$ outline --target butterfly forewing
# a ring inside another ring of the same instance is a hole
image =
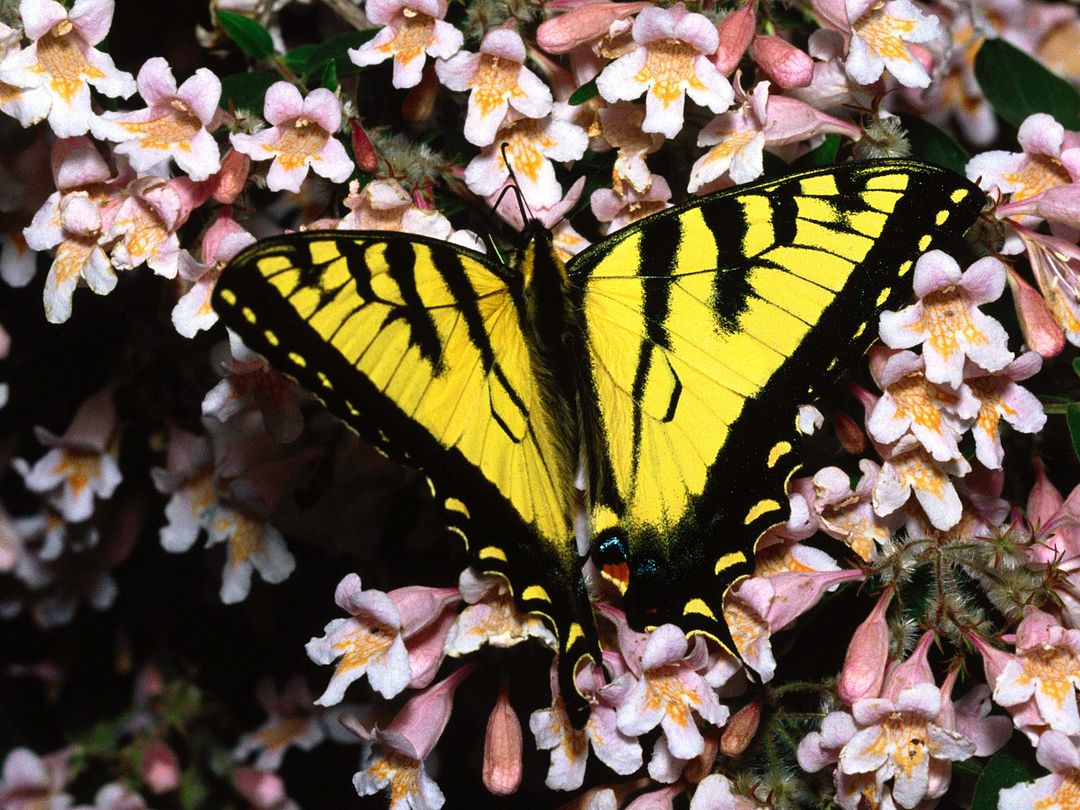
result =
[[[466,539],[473,562],[482,570],[506,575],[522,608],[546,615],[563,638],[575,617],[577,564],[573,541],[571,485],[544,410],[512,287],[514,278],[479,254],[439,241],[385,232],[305,232],[262,241],[237,257],[225,271],[215,291],[215,305],[225,323],[273,364],[316,394],[338,415],[378,448],[428,473],[451,530]]]
[[[596,523],[602,532],[623,534],[629,561],[628,607],[636,624],[674,623],[725,639],[721,603],[727,586],[752,570],[754,545],[764,529],[786,518],[784,484],[799,463],[793,425],[798,406],[868,345],[876,333],[878,313],[908,296],[913,261],[945,235],[962,234],[978,214],[983,199],[975,187],[950,172],[912,162],[886,161],[842,166],[727,191],[642,220],[581,254],[569,267],[584,318],[589,369],[604,445],[606,492],[599,493]]]

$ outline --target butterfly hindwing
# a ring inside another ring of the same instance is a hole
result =
[[[586,654],[592,627],[574,624],[581,610],[570,495],[573,475],[545,408],[520,317],[520,280],[481,255],[442,241],[393,232],[303,232],[261,241],[234,259],[215,290],[215,308],[247,344],[324,401],[328,407],[376,447],[426,473],[444,510],[448,528],[467,542],[472,561],[478,570],[505,575],[521,608],[543,615],[568,648],[574,641]]]
[[[908,296],[913,262],[943,236],[962,234],[978,215],[983,198],[976,188],[950,172],[914,162],[885,161],[846,165],[732,189],[650,217],[620,231],[576,257],[569,269],[583,315],[589,369],[606,457],[595,520],[601,541],[620,534],[628,562],[627,602],[632,621],[641,626],[670,622],[726,640],[721,601],[730,583],[752,571],[754,545],[763,531],[786,518],[785,482],[798,465],[794,423],[797,407],[871,343],[881,309],[898,305]]]

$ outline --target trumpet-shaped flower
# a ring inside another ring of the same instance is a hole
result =
[[[1003,419],[1016,430],[1026,433],[1038,433],[1046,423],[1046,416],[1042,405],[1036,397],[1016,383],[1037,374],[1042,366],[1042,358],[1037,352],[1029,351],[1020,356],[996,374],[990,374],[977,370],[974,376],[968,376],[966,381],[981,405],[972,430],[975,438],[977,459],[986,467],[992,469],[1001,469],[1004,454],[1000,436],[999,424]]]
[[[1055,730],[1048,730],[1040,736],[1036,751],[1037,761],[1051,773],[1034,781],[1019,784],[1003,789],[999,795],[999,807],[1011,810],[1038,810],[1056,808],[1063,810],[1076,806],[1077,798],[1080,794],[1080,751],[1068,736]]]
[[[633,24],[633,39],[639,46],[607,66],[595,80],[602,98],[610,102],[635,99],[646,93],[646,115],[642,126],[643,132],[660,133],[669,138],[674,138],[683,127],[685,95],[718,114],[730,107],[734,99],[733,88],[711,61],[719,46],[719,37],[715,26],[703,15],[687,12],[682,2],[669,9],[646,7],[638,15]]]
[[[49,125],[57,136],[64,138],[86,134],[94,117],[91,107],[91,86],[106,96],[127,98],[136,90],[135,80],[129,73],[118,70],[110,56],[94,47],[104,39],[111,26],[114,9],[114,0],[76,0],[69,10],[54,0],[21,0],[20,12],[26,36],[34,42],[28,47],[8,56],[0,66],[0,84],[21,89],[21,104],[33,107],[33,117],[45,109]],[[28,109],[23,109],[23,118],[27,118]]]
[[[447,60],[462,48],[463,34],[444,20],[447,10],[447,0],[367,0],[365,11],[370,21],[383,27],[375,37],[358,48],[348,50],[349,59],[358,66],[378,64],[389,58],[394,59],[392,85],[399,88],[413,87],[420,83],[426,55]]]
[[[127,156],[133,168],[139,172],[145,172],[171,157],[192,180],[204,180],[220,169],[220,148],[208,130],[213,128],[219,115],[218,104],[221,94],[221,81],[210,71],[203,67],[178,87],[168,62],[160,57],[153,57],[144,64],[137,77],[139,93],[149,106],[141,110],[122,113],[105,113],[90,125],[95,137],[116,142],[115,152]]]
[[[919,301],[900,312],[882,312],[880,332],[883,342],[893,348],[909,348],[922,343],[926,379],[934,383],[947,383],[955,389],[962,385],[965,357],[986,371],[995,372],[1005,367],[1014,357],[1007,347],[1008,335],[999,322],[979,311],[978,306],[998,299],[1004,290],[1006,275],[1004,264],[991,256],[981,259],[962,272],[954,259],[941,251],[935,250],[922,255],[916,264],[914,276],[914,289]]]
[[[474,145],[482,147],[492,144],[510,106],[526,118],[540,119],[551,113],[553,101],[550,90],[533,72],[524,66],[526,55],[525,45],[519,34],[507,28],[497,28],[488,32],[481,43],[479,53],[460,52],[448,59],[436,62],[436,72],[441,82],[453,91],[469,91],[468,111],[464,127],[465,138]]]
[[[263,114],[271,128],[253,134],[235,133],[230,137],[234,148],[256,161],[273,159],[267,174],[267,187],[273,191],[284,190],[298,192],[310,169],[334,183],[342,183],[352,174],[354,167],[341,142],[333,136],[341,125],[341,105],[332,92],[320,87],[303,98],[295,86],[287,82],[277,82],[268,89],[265,98]]]
[[[512,169],[527,203],[534,208],[547,208],[556,204],[562,197],[562,189],[556,177],[552,161],[562,162],[580,159],[588,146],[588,136],[584,130],[566,120],[569,110],[563,105],[555,105],[556,113],[543,119],[524,119],[518,120],[499,130],[494,142],[469,163],[465,171],[465,181],[471,191],[481,196],[489,196],[497,192],[509,178]]]

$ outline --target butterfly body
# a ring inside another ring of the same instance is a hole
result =
[[[961,235],[981,209],[982,195],[965,180],[935,167],[904,160],[838,166],[721,192],[651,216],[600,241],[565,265],[556,257],[547,231],[530,225],[514,268],[445,242],[398,233],[329,231],[292,234],[260,242],[237,257],[221,276],[213,301],[224,321],[279,368],[313,392],[370,442],[428,475],[450,533],[464,539],[475,568],[505,577],[519,607],[546,620],[560,640],[560,679],[567,704],[582,722],[585,700],[574,692],[572,673],[584,657],[597,657],[598,647],[580,562],[591,544],[599,570],[623,591],[631,625],[645,627],[670,622],[732,646],[721,608],[730,584],[752,571],[755,543],[769,527],[785,520],[785,483],[798,467],[795,410],[841,372],[873,340],[878,312],[907,298],[913,261],[933,244]]]

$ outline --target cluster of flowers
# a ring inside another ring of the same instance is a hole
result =
[[[441,193],[481,199],[513,227],[523,227],[518,206],[503,193],[512,177],[566,259],[590,243],[569,221],[602,154],[611,170],[589,197],[593,232],[607,233],[690,196],[751,181],[765,173],[766,152],[793,161],[824,142],[843,143],[862,158],[906,153],[907,143],[890,105],[950,127],[977,148],[1005,137],[975,75],[975,55],[989,36],[1011,41],[1075,84],[1080,72],[1070,48],[1080,35],[1080,17],[1071,5],[1005,0],[971,4],[813,0],[790,32],[757,0],[734,5],[566,0],[449,9],[446,0],[367,0],[346,19],[377,31],[342,58],[356,68],[359,96],[403,98],[400,115],[416,135],[453,120],[473,156],[457,166],[371,120],[361,127],[347,76],[309,91],[279,54],[265,62],[281,71],[256,110],[223,103],[223,80],[204,67],[179,84],[165,58],[150,58],[133,78],[98,47],[113,26],[113,0],[21,0],[17,19],[0,20],[0,111],[34,135],[0,170],[0,278],[12,288],[40,284],[48,322],[69,321],[81,286],[105,296],[137,267],[166,279],[172,326],[199,359],[198,334],[218,328],[210,297],[223,266],[257,237],[293,227],[400,230],[485,250],[475,232],[454,226],[435,204]],[[578,794],[579,808],[664,807],[688,793],[693,810],[814,805],[930,808],[950,789],[951,762],[990,756],[1019,730],[1049,774],[1001,792],[1002,808],[1066,806],[1080,785],[1080,489],[1064,499],[1022,441],[1010,461],[1036,471],[1025,509],[1006,496],[1002,420],[1016,433],[1038,434],[1047,424],[1043,404],[1020,384],[1080,340],[1080,136],[1041,111],[1022,121],[1018,152],[984,151],[967,162],[967,175],[989,193],[1003,247],[966,268],[937,250],[917,260],[912,306],[884,314],[868,366],[879,393],[852,386],[866,419],[831,413],[834,432],[863,475],[856,484],[837,466],[789,482],[791,517],[760,543],[755,575],[741,583],[724,609],[741,662],[670,624],[638,634],[614,603],[594,603],[611,645],[576,677],[591,707],[584,729],[571,725],[552,672],[552,702],[528,718],[537,748],[550,751],[549,789],[581,789],[590,752],[621,779]],[[270,720],[238,743],[232,785],[253,808],[293,808],[277,769],[288,746],[309,749],[330,736],[326,716],[361,676],[384,701],[415,691],[385,726],[372,728],[345,712],[340,722],[370,746],[353,784],[361,795],[389,790],[392,808],[439,808],[446,800],[425,766],[449,723],[456,688],[479,664],[443,665],[488,647],[555,643],[539,619],[518,613],[504,583],[466,570],[455,588],[362,589],[356,573],[341,578],[334,600],[345,613],[305,648],[312,662],[336,667],[323,694],[313,702],[303,681],[258,692]],[[297,565],[276,522],[314,456],[343,467],[365,463],[328,447],[332,429],[302,393],[234,337],[222,335],[212,357],[222,379],[202,396],[202,432],[179,429],[173,414],[162,414],[163,458],[151,481],[166,500],[159,542],[168,553],[224,544],[223,603],[244,602],[255,571],[268,583],[282,583]],[[46,453],[30,463],[0,444],[0,464],[14,472],[39,508],[13,517],[0,505],[1,616],[29,613],[42,629],[72,622],[80,600],[106,611],[118,594],[112,574],[143,536],[145,501],[114,497],[125,480],[113,380],[104,380],[61,434],[35,432]],[[782,681],[767,695],[749,683],[783,678],[771,639],[846,583],[881,595],[854,635],[835,684],[818,684],[819,711],[800,721],[784,709]],[[7,754],[0,783],[1,805],[70,807],[72,748],[41,757],[22,747]],[[178,789],[179,765],[148,708],[126,730],[145,743],[140,772],[100,789],[97,810],[147,807],[132,783],[158,796]],[[484,747],[483,782],[495,794],[512,794],[522,781],[523,730],[504,688],[494,702]],[[267,4],[234,1],[216,8],[266,25],[280,53],[290,37]],[[979,308],[997,301],[1009,286],[1025,350],[1013,353],[1003,324]],[[933,571],[918,643],[903,618],[919,569]],[[847,545],[860,563],[854,568],[803,542],[821,532]],[[954,700],[964,655],[982,659],[985,676]],[[789,751],[752,761],[742,756],[764,737],[787,739]],[[245,206],[262,189],[286,194],[260,214]],[[349,213],[329,217],[311,201],[319,188]],[[940,678],[928,660],[935,643],[955,654]],[[799,418],[807,434],[822,428],[825,416],[808,406]],[[103,112],[103,101],[137,95],[144,106]],[[0,327],[0,359],[23,348]],[[163,687],[144,686],[135,705],[150,706]],[[698,158],[680,164],[696,135]],[[991,608],[964,597],[975,590]]]

